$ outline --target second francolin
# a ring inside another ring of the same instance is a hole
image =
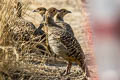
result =
[[[55,8],[49,8],[45,15],[45,26],[49,27],[48,28],[48,41],[50,46],[55,54],[59,55],[59,56],[68,61],[68,65],[67,67],[66,74],[70,73],[71,65],[72,67],[72,62],[76,62],[78,65],[79,63],[80,69],[81,67],[83,79],[81,80],[89,80],[86,78],[90,75],[89,74],[86,63],[85,58],[84,52],[83,51],[80,45],[77,40],[74,36],[64,29],[63,30],[62,26],[56,24],[53,19],[54,15],[57,15],[55,14],[59,11]]]
[[[36,9],[32,12],[36,12],[39,13],[42,17],[42,21],[40,23],[39,27],[35,30],[34,35],[40,35],[44,33],[45,32],[41,29],[44,27],[45,15],[45,11],[46,13],[47,9],[43,7],[40,7]]]

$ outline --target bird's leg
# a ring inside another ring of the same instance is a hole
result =
[[[67,67],[67,68],[62,74],[62,75],[66,75],[70,74],[71,66],[72,68],[72,64],[69,60]]]
[[[87,64],[85,64],[86,68],[85,66],[86,70],[86,75],[89,77],[91,77]]]
[[[69,60],[66,71],[66,75],[69,74],[72,66],[72,64]]]
[[[86,63],[84,63],[84,65],[82,67],[83,71],[85,72],[87,77],[90,77],[90,73],[88,69],[88,67]]]
[[[79,63],[80,68],[81,66],[82,72],[83,80],[88,80],[89,77],[90,79],[90,74],[87,66],[85,62],[81,63]]]

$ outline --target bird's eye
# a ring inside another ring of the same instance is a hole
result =
[[[62,12],[67,12],[65,10]]]
[[[52,11],[55,12],[55,10]]]

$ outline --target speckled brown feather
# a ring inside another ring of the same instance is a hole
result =
[[[47,18],[46,23],[47,28],[48,26],[48,41],[50,46],[54,52],[55,53],[60,56],[62,57],[69,62],[67,69],[67,72],[69,72],[71,68],[71,63],[74,62],[78,63],[81,68],[83,73],[82,76],[84,75],[84,77],[87,77],[86,73],[87,75],[88,73],[86,71],[87,66],[86,68],[85,56],[83,51],[80,45],[75,37],[70,33],[66,30],[62,28],[62,26],[56,24],[52,19],[53,18],[48,15],[53,13],[49,12],[51,13],[47,12],[50,14],[46,14],[46,20]],[[87,80],[87,78],[85,79]],[[47,17],[48,16],[50,17]]]

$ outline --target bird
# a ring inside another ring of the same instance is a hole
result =
[[[44,7],[39,7],[36,9],[32,11],[35,12],[39,13],[42,17],[42,21],[40,22],[40,26],[36,29],[35,30],[33,34],[36,38],[36,36],[41,36],[41,39],[38,39],[39,37],[35,40],[38,41],[42,41],[42,39],[44,44],[46,41],[46,35],[44,30],[41,29],[44,27],[44,23],[45,19],[44,15],[47,9]]]
[[[47,47],[49,52],[52,53],[53,53],[53,52],[50,47],[47,40],[47,35],[46,35],[47,33],[47,29],[44,25],[45,19],[45,14],[47,10],[45,7],[38,7],[37,9],[33,10],[33,12],[37,12],[38,13],[42,16],[42,20],[39,27],[34,31],[34,35],[39,36],[37,35],[42,35],[41,39],[44,39],[43,44],[44,42]],[[43,31],[42,29],[43,27]]]
[[[69,32],[74,36],[74,33],[70,25],[63,20],[65,19],[63,19],[66,14],[67,16],[67,14],[72,12],[66,9],[60,9],[55,18],[56,23],[57,25],[61,25],[61,27],[64,27],[62,28]]]
[[[88,80],[89,73],[87,67],[85,59],[85,56],[83,51],[79,43],[76,38],[67,31],[60,26],[56,24],[53,18],[59,10],[55,9],[57,8],[51,7],[53,8],[49,8],[45,14],[45,26],[49,27],[48,28],[48,42],[54,53],[58,55],[64,59],[68,62],[68,65],[66,71],[66,75],[70,73],[70,70],[72,66],[72,63],[75,62],[78,64],[79,64],[80,68],[81,68],[82,72],[83,79],[81,80]]]
[[[35,29],[36,29],[35,25],[31,22],[26,20],[22,17],[22,3],[20,2],[19,1],[15,7],[15,9],[14,14],[15,12],[14,16],[15,14],[15,19],[14,24],[13,24],[9,26],[13,26],[9,29],[13,32],[13,39],[15,42],[18,41],[29,41],[31,36],[31,33],[32,35]]]
[[[44,34],[44,31],[42,29],[44,25],[45,18],[44,14],[45,16],[45,12],[48,10],[44,7],[40,7],[34,10],[33,11],[33,12],[37,12],[41,15],[42,19],[42,20],[39,27],[34,31],[34,35],[40,35]]]

